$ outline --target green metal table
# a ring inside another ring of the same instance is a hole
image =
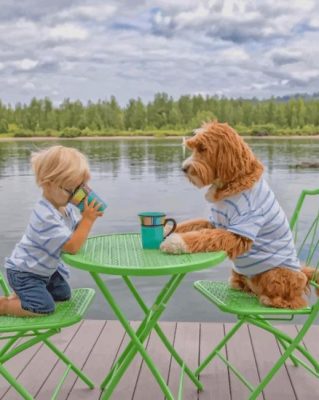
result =
[[[63,254],[64,261],[73,267],[88,271],[91,275],[118,319],[131,339],[129,343],[117,360],[103,381],[100,388],[104,390],[102,399],[109,399],[113,391],[135,356],[139,352],[151,371],[167,399],[174,400],[174,396],[143,344],[154,328],[164,345],[181,367],[181,375],[178,395],[178,399],[182,398],[183,379],[185,372],[199,390],[203,389],[201,383],[176,351],[159,326],[158,321],[177,288],[187,273],[212,267],[223,261],[226,257],[226,253],[222,252],[172,255],[167,254],[157,250],[142,250],[140,234],[133,233],[131,234],[117,234],[96,236],[88,239],[82,249],[75,255]],[[121,276],[144,313],[145,317],[135,332],[127,318],[112,295],[106,284],[101,278],[101,274],[116,275]],[[157,296],[152,306],[148,307],[145,303],[130,279],[131,276],[168,276],[168,280]]]

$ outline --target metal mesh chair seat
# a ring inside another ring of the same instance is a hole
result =
[[[50,400],[55,400],[69,372],[72,371],[90,388],[94,388],[93,382],[61,351],[51,342],[50,337],[60,332],[61,328],[73,325],[81,321],[83,316],[93,299],[95,292],[93,289],[82,288],[72,290],[71,300],[57,303],[55,312],[49,315],[33,317],[24,317],[0,316],[0,340],[4,340],[4,344],[0,351],[0,373],[21,396],[24,400],[33,400],[33,397],[24,386],[20,384],[14,376],[5,368],[4,364],[18,354],[39,343],[43,343],[66,365],[66,369],[58,383]],[[0,271],[0,286],[5,296],[10,296],[10,288]]]
[[[54,313],[47,315],[35,317],[24,317],[0,316],[0,332],[12,332],[41,329],[56,328],[73,325],[81,320],[83,315],[88,307],[94,296],[95,292],[93,289],[85,288],[81,288],[72,290],[72,296],[70,300],[62,302],[56,303],[56,310]]]
[[[221,282],[203,280],[194,282],[194,287],[208,299],[216,305],[223,311],[235,314],[248,315],[254,314],[258,315],[275,314],[279,315],[286,314],[309,314],[312,308],[310,307],[294,310],[268,307],[260,304],[257,297],[253,294],[237,290],[231,288],[227,282]]]

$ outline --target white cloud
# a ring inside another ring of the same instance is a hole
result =
[[[208,9],[202,5],[198,5],[195,9],[184,11],[178,14],[175,18],[176,23],[179,29],[189,26],[198,26],[199,24],[208,23],[211,18],[210,15],[209,9]]]
[[[317,15],[310,17],[309,23],[310,27],[315,29],[319,29],[319,16]]]
[[[32,91],[37,87],[33,84],[35,83],[29,82],[25,82],[27,83],[23,84],[22,88],[27,91]]]
[[[22,7],[20,3],[6,1],[0,16],[0,83],[2,90],[1,100],[10,102],[27,101],[29,95],[35,96],[52,95],[57,102],[65,97],[95,100],[115,95],[121,104],[126,104],[128,99],[140,97],[145,101],[151,100],[156,92],[165,92],[175,97],[185,94],[205,93],[210,95],[221,94],[234,97],[269,96],[296,92],[319,91],[319,49],[316,45],[319,40],[319,4],[314,0],[265,0],[258,2],[250,0],[156,0],[149,2],[142,0],[96,0],[44,1],[25,0]]]
[[[38,64],[38,61],[36,60],[28,59],[27,58],[20,60],[16,61],[13,63],[14,65],[18,70],[27,71],[34,69]]]
[[[252,89],[255,90],[263,90],[271,86],[269,83],[253,83],[251,86]]]
[[[307,69],[309,70],[305,70],[293,72],[291,73],[291,77],[295,79],[296,80],[307,83],[308,82],[313,80],[319,78],[319,70],[315,70]]]
[[[233,63],[237,63],[235,64],[243,62],[248,61],[250,57],[249,56],[247,52],[244,49],[238,48],[234,47],[224,50],[222,50],[219,54],[220,59],[219,62]]]
[[[71,18],[84,17],[90,19],[96,20],[97,21],[101,21],[105,20],[109,18],[116,12],[117,8],[115,5],[109,4],[94,4],[96,5],[90,4],[92,5],[86,5],[70,8],[61,12],[58,16],[66,19]]]
[[[155,23],[159,26],[164,26],[168,27],[171,23],[172,22],[172,18],[169,16],[164,16],[162,12],[161,13],[160,11],[155,14],[154,19]]]
[[[175,34],[176,35],[181,31],[192,29],[214,37],[220,37],[226,40],[237,42],[257,40],[264,38],[286,37],[291,35],[291,31],[298,23],[302,23],[314,10],[316,3],[312,0],[307,0],[303,3],[293,0],[289,3],[280,1],[270,0],[265,0],[261,3],[250,0],[233,0],[215,1],[203,0],[191,2],[183,9],[180,7],[170,8],[165,5],[159,8],[153,19],[154,27],[155,31],[167,36]]]
[[[66,24],[61,24],[54,27],[49,30],[49,38],[57,40],[83,40],[87,38],[89,34],[87,30],[84,28],[78,25],[70,23],[64,23]]]
[[[37,44],[42,36],[42,32],[38,28],[37,23],[29,21],[24,18],[20,18],[15,21],[14,27],[11,21],[0,22],[0,43],[2,50],[6,46],[14,46],[11,50],[13,51],[15,46],[19,45],[22,46],[30,41],[33,45],[33,46]]]

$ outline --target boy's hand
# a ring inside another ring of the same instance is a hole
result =
[[[99,217],[103,216],[103,212],[101,211],[99,211],[101,204],[96,201],[95,199],[90,202],[90,204],[88,204],[88,202],[87,198],[85,198],[84,203],[84,209],[82,213],[82,218],[89,220],[93,222]]]
[[[95,220],[103,215],[103,212],[98,210],[101,204],[94,200],[89,204],[88,203],[87,197],[84,202],[84,209],[82,213],[82,218],[70,239],[65,243],[63,247],[63,251],[73,254],[76,254],[80,249],[83,244],[87,238]]]

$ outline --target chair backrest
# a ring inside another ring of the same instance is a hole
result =
[[[297,202],[297,204],[290,221],[290,226],[294,235],[294,238],[299,258],[303,264],[314,267],[316,271],[313,277],[314,279],[319,271],[319,197],[314,197],[319,195],[319,189],[314,190],[303,190]]]
[[[0,272],[0,286],[2,290],[4,296],[9,296],[11,292],[11,291],[1,271]]]

